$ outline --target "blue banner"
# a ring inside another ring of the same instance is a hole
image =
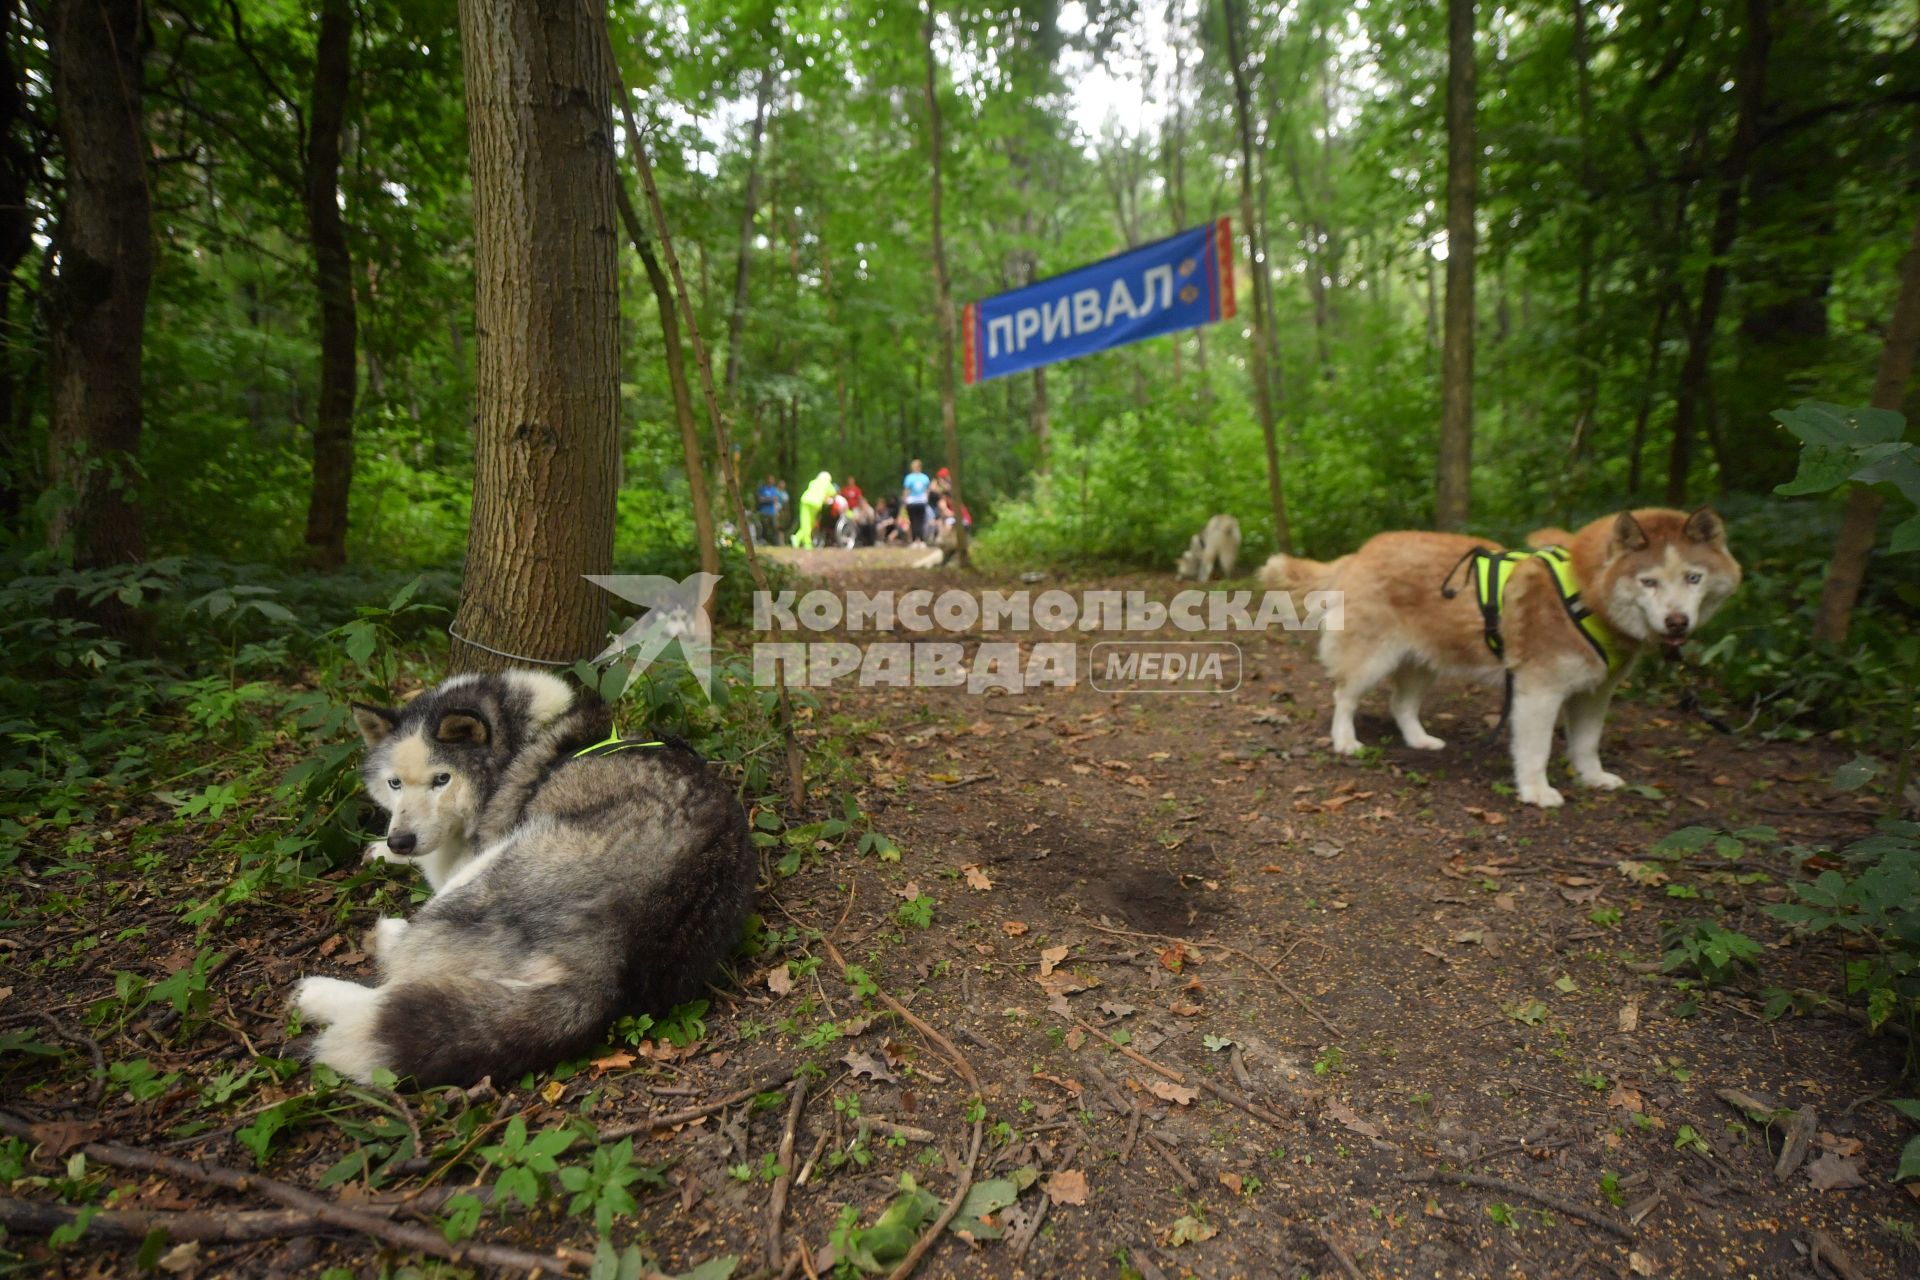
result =
[[[1229,219],[1223,219],[1028,286],[964,306],[961,327],[964,379],[967,385],[1232,317],[1235,313],[1232,239]]]

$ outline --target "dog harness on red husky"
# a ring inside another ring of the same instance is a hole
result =
[[[1601,619],[1584,604],[1568,551],[1556,545],[1536,551],[1498,551],[1484,547],[1472,547],[1456,564],[1441,587],[1443,596],[1450,599],[1459,593],[1451,582],[1462,565],[1470,565],[1476,600],[1482,614],[1485,641],[1494,656],[1504,657],[1504,641],[1499,627],[1505,592],[1512,575],[1521,563],[1534,558],[1543,562],[1550,572],[1558,594],[1569,617],[1610,671],[1619,667],[1627,657]]]

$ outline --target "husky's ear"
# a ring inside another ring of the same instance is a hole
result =
[[[398,723],[398,714],[394,711],[363,703],[353,702],[350,707],[354,720],[367,746],[377,746],[388,738]]]
[[[1644,529],[1630,512],[1622,511],[1616,519],[1611,537],[1612,548],[1618,551],[1637,551],[1644,550],[1650,545],[1648,536]]]
[[[1715,544],[1724,541],[1725,533],[1724,522],[1712,508],[1702,506],[1690,515],[1684,527],[1684,534],[1688,540],[1697,543]]]
[[[486,746],[491,738],[490,727],[482,716],[476,711],[454,710],[442,716],[435,730],[435,738],[441,743]]]

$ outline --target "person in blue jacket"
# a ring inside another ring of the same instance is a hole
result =
[[[929,494],[932,479],[924,473],[922,460],[915,458],[911,463],[902,485],[902,499],[907,513],[912,541],[921,541],[927,525]]]

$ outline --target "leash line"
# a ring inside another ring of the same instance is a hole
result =
[[[558,661],[535,658],[510,652],[495,648],[460,634],[456,629],[455,624],[450,621],[446,629],[450,638],[464,644],[490,654],[508,659],[515,662],[565,669],[569,669],[575,665],[574,661]]]

